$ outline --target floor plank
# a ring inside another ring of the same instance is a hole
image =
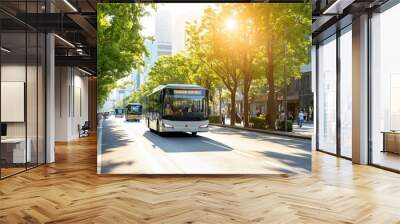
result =
[[[0,181],[0,223],[180,223],[400,223],[400,175],[369,166],[354,165],[349,161],[318,152],[313,152],[313,174],[307,175],[279,176],[275,175],[207,176],[197,176],[193,175],[181,176],[96,175],[96,140],[94,136],[65,144],[56,144],[56,163],[39,167],[21,174]]]

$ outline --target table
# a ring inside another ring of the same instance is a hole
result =
[[[389,152],[393,153],[400,154],[400,131],[385,131],[380,133],[383,133],[383,148],[382,152]]]
[[[5,161],[5,163],[21,164],[22,163],[31,162],[31,140],[30,138],[24,139],[26,138],[8,138],[4,139],[1,139],[1,156]],[[25,152],[25,146],[26,142],[28,143]]]

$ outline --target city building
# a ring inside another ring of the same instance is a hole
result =
[[[184,51],[186,47],[185,45],[187,40],[186,30],[186,24],[194,22],[196,19],[198,23],[199,22],[201,18],[201,11],[199,10],[193,10],[188,9],[187,11],[179,13],[174,17],[173,29],[174,31],[172,37],[172,54],[176,54]]]
[[[157,54],[158,56],[167,55],[171,55],[172,53],[172,34],[173,30],[172,15],[170,11],[166,10],[161,10],[163,11],[157,11],[155,21],[155,36],[157,48]]]
[[[134,90],[138,90],[143,83],[147,80],[148,75],[151,70],[152,67],[157,60],[158,58],[158,49],[156,44],[154,43],[158,41],[145,40],[144,44],[149,54],[149,56],[145,58],[145,65],[142,71],[135,70],[133,73],[134,86]]]
[[[112,89],[109,95],[107,100],[99,111],[100,112],[107,112],[114,111],[115,108],[116,110],[116,107],[121,107],[119,106],[123,101],[123,100],[130,96],[131,94],[135,89],[135,83],[132,85],[126,85],[125,88],[118,88]],[[123,83],[125,81],[133,81],[138,76],[134,76],[134,74],[131,75],[121,80],[119,80],[119,83]]]
[[[142,84],[147,80],[148,74],[151,70],[152,67],[160,55],[172,55],[185,51],[186,35],[185,27],[187,23],[200,18],[201,14],[199,10],[191,10],[174,15],[173,15],[171,11],[166,9],[162,9],[154,13],[154,20],[149,20],[154,22],[154,41],[149,40],[145,40],[145,46],[150,55],[145,58],[145,67],[141,71],[135,70],[132,73],[132,79],[134,82],[134,91],[139,89]]]
[[[278,110],[283,111],[285,107],[285,101],[287,104],[287,113],[296,116],[300,110],[307,113],[312,119],[314,104],[313,97],[314,99],[314,94],[311,87],[312,81],[311,68],[311,64],[308,64],[301,67],[301,77],[297,79],[293,77],[286,89],[287,93],[286,102],[284,97],[285,87],[280,88],[276,93],[276,97],[278,105]],[[265,114],[267,113],[268,99],[268,94],[266,93],[264,94],[258,94],[253,97],[250,102],[250,116],[256,116],[258,113]],[[236,99],[236,109],[239,114],[243,114],[243,98],[242,94],[238,93]]]
[[[277,99],[279,106],[279,111],[284,111],[285,105],[286,103],[287,113],[288,118],[292,116],[295,118],[301,109],[307,116],[307,120],[312,120],[312,116],[314,111],[314,94],[312,90],[312,83],[311,64],[307,64],[300,69],[302,73],[300,79],[292,78],[290,83],[287,88],[283,87],[280,89],[277,95]],[[285,90],[286,92],[286,101],[285,98]]]

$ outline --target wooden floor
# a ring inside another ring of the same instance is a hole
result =
[[[368,166],[353,165],[348,161],[318,152],[313,153],[313,171],[312,175],[278,176],[109,176],[100,176],[96,174],[96,139],[92,137],[80,141],[57,145],[57,163],[40,167],[0,181],[0,223],[173,223],[309,223],[400,223],[400,175]]]
[[[5,167],[1,168],[1,174],[2,176],[0,177],[6,177],[17,173],[22,172],[26,170],[24,166],[23,168],[21,167],[8,167],[4,168]]]

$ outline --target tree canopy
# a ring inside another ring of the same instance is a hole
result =
[[[103,105],[112,89],[116,86],[116,81],[130,74],[133,69],[138,69],[144,65],[144,59],[143,55],[147,55],[148,53],[144,45],[144,41],[147,37],[142,36],[139,32],[143,29],[140,24],[140,18],[146,15],[147,13],[145,4],[132,4],[115,3],[111,4],[98,4],[97,11],[97,62],[97,82],[98,94],[97,99],[99,108]]]
[[[264,54],[264,59],[266,67],[265,77],[267,81],[268,95],[268,100],[267,115],[269,126],[273,126],[277,114],[276,87],[281,87],[289,84],[292,78],[300,78],[301,72],[301,66],[310,63],[311,33],[311,8],[310,4],[303,4],[289,3],[287,4],[263,4],[256,8],[254,3],[248,6],[253,7],[253,11],[256,20],[255,24],[260,26],[260,35],[263,41],[261,42],[260,49]]]
[[[148,75],[148,79],[140,88],[139,92],[133,94],[132,101],[141,101],[141,98],[151,93],[153,89],[160,85],[167,84],[191,84],[192,82],[191,72],[189,64],[189,60],[182,54],[178,54],[171,56],[167,55],[163,56],[160,56],[158,60],[156,61]]]
[[[248,125],[249,100],[254,91],[250,90],[255,79],[267,79],[267,84],[270,97],[268,104],[272,115],[271,122],[275,117],[276,110],[275,95],[275,88],[289,82],[293,77],[300,78],[301,65],[309,63],[309,58],[311,27],[311,7],[307,4],[265,4],[253,3],[251,4],[221,4],[214,8],[206,8],[200,22],[193,22],[187,26],[188,41],[187,45],[189,56],[211,74],[215,75],[231,93],[231,117],[236,117],[235,106],[236,95],[239,90],[243,94],[245,127]],[[231,118],[231,126],[235,120]]]

